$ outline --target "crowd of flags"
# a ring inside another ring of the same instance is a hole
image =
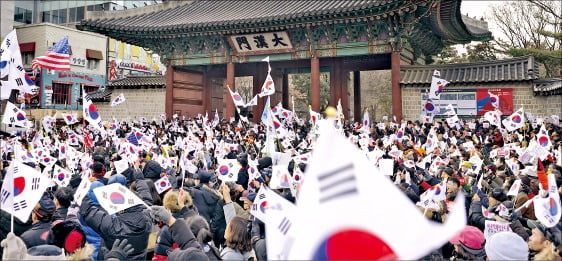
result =
[[[271,107],[270,95],[275,94],[275,86],[270,74],[271,67],[267,56],[268,74],[259,94],[246,103],[237,92],[228,89],[236,108],[256,106],[258,97],[267,97],[261,119],[266,128],[266,142],[258,145],[273,161],[270,185],[260,187],[250,213],[266,224],[268,256],[274,259],[343,259],[352,254],[358,259],[418,259],[441,246],[465,227],[466,221],[463,196],[457,198],[445,224],[437,224],[426,219],[423,214],[386,176],[392,175],[394,162],[402,157],[402,152],[392,143],[412,139],[405,134],[405,125],[392,120],[396,133],[382,139],[391,159],[383,159],[385,152],[378,148],[368,150],[371,124],[368,112],[364,112],[359,135],[342,136],[344,116],[340,100],[334,118],[324,119],[309,107],[312,130],[304,140],[289,152],[282,152],[275,143],[276,138],[285,149],[292,148],[296,133],[286,126],[295,121],[301,122],[294,110],[284,109],[281,103]],[[121,140],[117,137],[118,121],[103,122],[98,110],[87,94],[83,93],[83,116],[90,129],[81,128],[81,134],[67,128],[68,140],[54,142],[39,135],[35,136],[29,148],[25,149],[15,140],[2,144],[2,149],[15,152],[15,158],[9,167],[0,192],[1,208],[25,222],[44,191],[53,183],[63,187],[68,185],[72,172],[57,166],[50,152],[58,150],[59,159],[65,159],[70,169],[75,169],[79,163],[84,170],[82,181],[75,192],[75,202],[79,205],[92,184],[87,177],[92,161],[90,156],[73,148],[80,143],[92,148],[93,138],[90,131],[114,141],[123,160],[114,162],[117,173],[123,173],[138,157],[140,151],[152,149],[154,132],[134,129]],[[217,177],[223,181],[236,181],[240,167],[237,160],[225,159],[226,153],[238,145],[214,140],[212,128],[221,122],[216,110],[213,119],[201,115],[197,117],[203,123],[201,129],[193,124],[185,137],[171,141],[173,149],[183,151],[178,157],[170,157],[167,152],[154,159],[163,166],[176,167],[194,173],[197,169],[190,157],[190,153],[204,160],[203,150],[214,150],[218,163],[215,169]],[[111,214],[138,205],[144,205],[143,201],[123,185],[115,183],[93,189],[101,206]],[[542,190],[547,197],[535,197],[535,210],[540,222],[550,227],[559,222],[562,211],[551,211],[561,203],[553,175],[539,175]],[[16,79],[25,79],[25,72],[19,69],[21,58],[14,30],[2,44],[1,74],[8,77],[7,87],[2,86],[2,90],[14,88],[24,91]],[[67,36],[50,48],[47,54],[34,59],[34,69],[40,67],[55,70],[65,70],[69,49]],[[420,162],[404,161],[408,167],[430,163],[430,170],[448,163],[449,157],[432,159],[431,153],[447,144],[437,138],[436,126],[431,126],[425,144],[416,143],[416,147],[424,148],[429,155]],[[444,88],[449,82],[441,78],[440,72],[436,70],[422,110],[422,120],[431,122],[438,109],[433,101],[439,100]],[[521,160],[532,160],[534,154],[546,159],[552,144],[543,124],[539,133],[526,149],[518,148]],[[522,108],[500,122],[501,112],[497,110],[487,112],[483,118],[490,123],[511,132],[523,127],[526,115]],[[441,183],[426,191],[418,204],[426,209],[435,208],[437,202],[445,199],[446,183]],[[2,123],[28,128],[32,127],[24,112],[9,102]],[[446,123],[453,129],[463,125],[453,105],[445,106]],[[270,189],[289,188],[297,197],[296,205],[291,203]],[[40,122],[46,134],[53,133],[56,117],[46,116]],[[162,177],[153,184],[159,193],[172,188],[168,177]],[[249,159],[248,170],[252,181],[261,179],[256,162]],[[292,176],[288,170],[290,160],[309,164],[305,174],[297,166]],[[61,113],[65,123],[70,127],[78,122],[76,113]],[[34,162],[45,166],[43,174],[28,166],[23,162]],[[469,159],[479,173],[483,161],[476,155]],[[199,131],[208,132],[208,140],[201,141],[192,134]],[[111,105],[116,106],[126,101],[122,93],[113,99]],[[490,101],[495,108],[499,108],[499,96],[489,93]],[[175,115],[171,124],[173,130],[183,132]],[[378,198],[377,207],[365,208],[362,204]],[[474,144],[467,142],[462,145],[468,150],[474,150]],[[514,182],[513,192],[522,184]],[[559,117],[551,117],[554,121],[559,123]],[[354,253],[345,252],[351,248],[355,249]],[[249,121],[241,116],[243,122]]]

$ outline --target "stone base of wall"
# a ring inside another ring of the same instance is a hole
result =
[[[121,93],[124,94],[126,101],[116,106],[111,107],[111,102],[105,102],[103,103],[99,102],[95,103],[102,118],[102,120],[106,120],[111,121],[113,117],[120,121],[129,118],[132,120],[138,119],[140,117],[146,117],[149,121],[153,118],[160,119],[159,115],[165,113],[165,88],[159,89],[118,89],[112,91],[111,100]]]
[[[533,87],[531,83],[503,83],[501,84],[491,84],[474,86],[450,87],[457,89],[475,89],[484,88],[488,89],[499,88],[509,88],[513,89],[513,110],[515,111],[522,107],[526,113],[528,112],[536,116],[541,117],[556,115],[562,116],[562,95],[544,96],[534,96]],[[430,87],[404,87],[402,90],[402,103],[403,115],[405,120],[419,120],[422,106],[421,91],[424,90],[424,91]]]

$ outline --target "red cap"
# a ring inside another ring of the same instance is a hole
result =
[[[484,234],[477,227],[471,226],[467,226],[456,236],[449,241],[453,244],[459,244],[466,248],[470,250],[480,250],[484,248],[485,240]]]
[[[81,248],[85,245],[86,241],[85,237],[86,236],[81,233],[78,231],[74,230],[68,234],[64,243],[64,248],[67,252],[72,253]]]

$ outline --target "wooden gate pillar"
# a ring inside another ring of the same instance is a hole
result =
[[[234,65],[231,60],[228,64],[227,62],[226,71],[226,80],[227,86],[229,86],[232,91],[236,91],[235,84],[235,65]],[[225,115],[223,115],[224,118],[228,120],[235,115],[235,106],[231,96],[228,90],[225,90],[225,93],[224,98],[226,101],[226,110]]]

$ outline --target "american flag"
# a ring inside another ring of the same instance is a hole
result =
[[[32,61],[32,67],[34,71],[38,68],[44,68],[52,70],[65,71],[70,71],[70,61],[68,37],[66,36],[49,49],[46,55],[37,57]]]

